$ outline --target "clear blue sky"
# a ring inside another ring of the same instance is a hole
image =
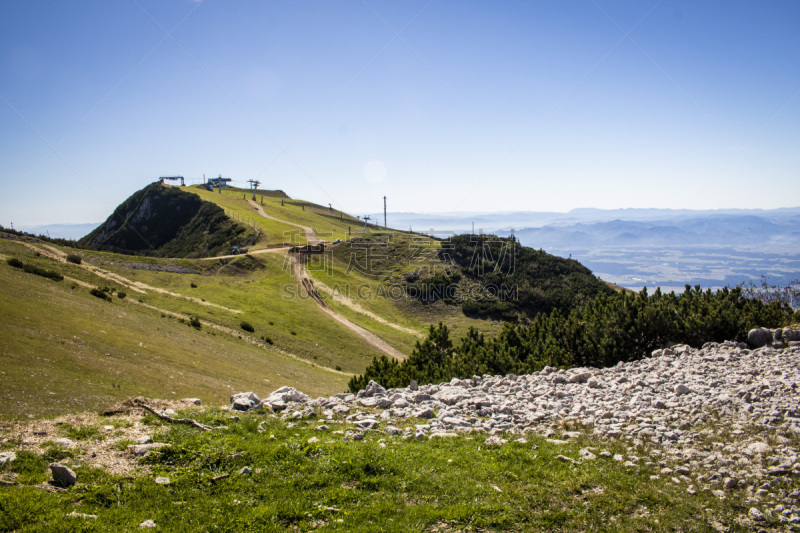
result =
[[[771,208],[800,205],[797,192],[800,167],[800,10],[799,1],[547,0],[488,2],[437,0],[381,1],[119,0],[77,1],[2,0],[0,12],[0,225],[103,221],[121,201],[161,175],[182,175],[194,182],[220,174],[242,182],[258,178],[263,186],[358,214],[379,211],[385,194],[391,211],[566,211],[576,207]]]

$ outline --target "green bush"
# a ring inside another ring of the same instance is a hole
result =
[[[99,288],[93,288],[88,292],[94,296],[108,301],[112,301],[112,300],[109,294],[103,290]]]
[[[526,374],[540,370],[545,366],[567,368],[577,366],[609,367],[618,363],[641,359],[648,356],[656,348],[676,343],[699,347],[706,342],[745,341],[749,330],[757,326],[776,327],[787,325],[800,318],[789,305],[777,302],[770,304],[745,296],[741,288],[724,289],[715,293],[688,286],[682,295],[660,293],[658,289],[650,296],[645,289],[638,294],[627,291],[609,296],[602,295],[582,307],[565,315],[558,312],[537,315],[526,325],[507,323],[497,337],[489,340],[472,327],[456,345],[450,340],[448,328],[440,323],[438,327],[431,326],[427,338],[417,343],[410,357],[402,363],[384,356],[375,358],[363,375],[353,377],[348,385],[352,392],[362,389],[373,379],[385,387],[405,387],[414,379],[420,384],[448,381],[454,377],[467,378],[473,375]]]
[[[242,329],[249,332],[254,332],[254,327],[249,323],[243,320],[240,324],[241,329]]]
[[[8,258],[7,263],[11,266],[17,268],[23,268],[24,265],[22,261],[16,258]]]
[[[122,299],[126,298],[127,294],[123,291],[118,291],[117,294],[118,298]]]
[[[22,266],[23,271],[58,281],[62,281],[64,279],[63,275],[58,272],[49,270],[33,265],[26,264]]]
[[[190,319],[189,324],[190,326],[196,329],[201,329],[202,325],[198,317],[194,316]]]
[[[66,256],[66,260],[77,265],[81,265],[82,259],[80,255],[72,253],[71,253]]]

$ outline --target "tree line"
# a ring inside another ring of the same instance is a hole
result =
[[[352,378],[347,386],[353,392],[363,389],[372,379],[385,387],[405,387],[414,379],[420,384],[444,382],[456,377],[462,379],[477,375],[528,374],[549,366],[563,368],[586,366],[605,367],[646,357],[655,349],[674,344],[687,344],[699,348],[704,342],[745,341],[749,330],[755,327],[782,327],[800,319],[800,314],[784,302],[767,303],[757,298],[747,297],[741,287],[727,288],[714,292],[687,285],[685,292],[664,294],[658,289],[650,296],[645,288],[638,293],[628,291],[612,294],[602,294],[567,313],[557,311],[536,314],[527,324],[506,322],[501,332],[494,338],[489,338],[472,328],[454,344],[446,325],[430,326],[427,337],[416,345],[409,358],[402,362],[383,356],[375,357],[363,374]]]

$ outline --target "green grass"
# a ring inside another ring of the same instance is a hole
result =
[[[129,297],[108,302],[92,296],[88,289],[67,280],[58,284],[7,265],[3,260],[0,270],[4,283],[0,298],[0,417],[49,416],[70,412],[102,409],[121,399],[141,395],[167,398],[198,397],[207,401],[225,402],[232,391],[255,390],[262,394],[287,384],[294,385],[311,394],[327,394],[344,390],[347,377],[289,358],[274,347],[260,347],[207,326],[197,330],[174,318],[141,305],[139,299],[151,305],[163,304],[178,311],[204,311],[200,319],[223,317],[240,332],[241,316],[166,296],[129,292]],[[110,283],[75,265],[35,257],[36,261],[55,266],[65,274],[95,286]],[[27,261],[30,254],[15,243],[0,239],[0,253],[13,253]],[[314,344],[310,329],[298,333],[307,336],[306,344]],[[277,338],[290,337],[282,327],[283,335],[261,332]]]
[[[622,441],[596,441],[587,435],[560,445],[538,436],[526,436],[527,442],[515,442],[516,436],[505,435],[509,442],[499,447],[485,445],[486,434],[468,434],[455,438],[418,441],[369,431],[362,441],[343,440],[342,430],[353,429],[346,423],[327,421],[328,430],[316,431],[321,421],[304,419],[292,426],[268,413],[241,415],[237,422],[225,411],[210,410],[203,414],[188,414],[209,425],[226,425],[228,429],[205,433],[185,426],[160,427],[162,423],[150,415],[145,421],[155,426],[157,441],[171,444],[144,460],[152,471],[148,474],[120,478],[75,462],[78,484],[60,493],[47,493],[29,487],[45,475],[46,462],[31,454],[24,455],[17,487],[0,487],[0,530],[26,532],[64,530],[109,531],[136,531],[140,523],[151,518],[164,531],[476,531],[714,531],[714,521],[726,525],[729,531],[746,531],[736,520],[748,511],[744,490],[732,490],[724,501],[703,490],[693,495],[664,476],[652,480],[660,465],[628,467],[605,456],[575,464],[557,458],[561,455],[578,460],[581,447],[627,455],[647,455],[645,450],[630,450]],[[96,520],[63,517],[72,512],[96,515]],[[170,485],[154,484],[157,475],[170,478]],[[245,467],[252,469],[250,474],[238,473]]]
[[[362,232],[364,222],[345,213],[305,201],[286,198],[264,196],[262,207],[267,214],[278,219],[313,228],[321,239],[328,241],[348,238],[348,229],[354,234]],[[296,227],[271,220],[260,216],[248,201],[253,196],[250,191],[235,188],[223,189],[222,193],[208,191],[200,186],[185,189],[196,194],[202,198],[218,204],[234,219],[244,221],[262,229],[262,237],[254,248],[260,248],[270,244],[289,242],[293,244],[302,244],[306,243],[305,236]],[[260,194],[255,197],[260,206],[262,199]]]

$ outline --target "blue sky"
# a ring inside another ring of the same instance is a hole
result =
[[[0,225],[102,222],[121,201],[161,175],[184,175],[191,183],[220,174],[240,182],[258,178],[263,186],[358,214],[380,211],[385,194],[391,211],[441,212],[564,211],[579,207],[768,208],[796,206],[800,145],[800,1],[564,0],[477,2],[439,0],[377,1],[238,1],[140,0],[64,1],[3,0],[0,11]]]

